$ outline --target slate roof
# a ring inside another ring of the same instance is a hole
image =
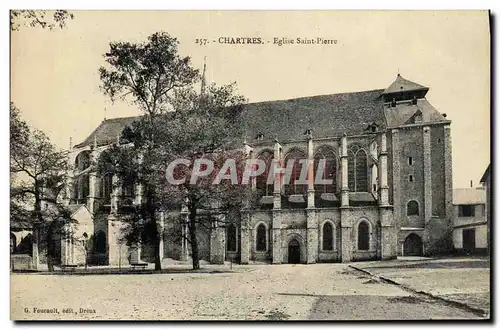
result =
[[[486,193],[485,189],[481,188],[457,188],[453,190],[453,205],[465,205],[482,204],[486,204]]]
[[[396,79],[388,88],[384,90],[383,94],[387,94],[404,92],[411,91],[424,90],[428,90],[429,88],[403,78],[399,73]]]
[[[117,135],[121,133],[124,128],[128,125],[131,125],[134,120],[139,117],[135,116],[133,117],[127,117],[108,119],[103,120],[99,126],[81,143],[74,146],[77,148],[94,144],[94,136],[98,146],[105,145],[115,142],[117,139]]]
[[[259,133],[263,134],[263,140],[272,141],[276,136],[279,141],[296,140],[303,139],[306,129],[311,129],[314,138],[341,136],[344,132],[351,135],[364,133],[369,124],[375,123],[381,128],[385,127],[385,120],[383,114],[383,100],[379,97],[382,90],[369,91],[315,96],[284,100],[254,103],[248,104],[242,113],[245,124],[247,139],[253,141]]]
[[[276,138],[280,141],[300,140],[305,138],[304,134],[307,129],[311,129],[314,138],[329,137],[339,137],[343,134],[354,135],[366,133],[371,125],[375,124],[379,130],[383,130],[387,127],[403,126],[419,108],[422,112],[422,122],[441,121],[446,120],[426,99],[419,99],[417,106],[399,103],[395,108],[384,108],[383,93],[391,93],[395,90],[400,91],[401,86],[407,90],[425,90],[429,88],[404,79],[399,74],[395,81],[385,90],[381,89],[359,92],[312,96],[292,99],[251,103],[246,105],[241,114],[244,122],[245,130],[245,136],[248,142],[257,142],[257,135],[262,134],[262,142],[271,142]],[[94,144],[94,138],[99,146],[113,143],[124,128],[140,117],[127,117],[104,120],[82,143],[75,146],[77,148]],[[241,140],[245,137],[234,137]]]

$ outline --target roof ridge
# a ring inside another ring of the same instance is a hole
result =
[[[270,100],[264,101],[250,102],[246,105],[267,103],[274,102],[287,101],[305,99],[328,96],[341,95],[351,94],[368,93],[373,93],[378,92],[382,93],[385,89],[384,88],[380,88],[378,89],[374,89],[357,91],[353,92],[345,92],[326,94],[319,94],[307,96],[295,97],[296,98],[280,99]]]

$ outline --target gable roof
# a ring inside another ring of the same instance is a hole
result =
[[[490,176],[490,174],[491,168],[490,170],[491,164],[489,164],[482,177],[481,176],[480,182],[482,182],[482,183],[487,181]]]
[[[413,91],[424,90],[428,90],[429,88],[408,80],[404,78],[399,74],[398,74],[396,79],[395,80],[388,88],[384,90],[383,94],[387,94],[404,92]]]

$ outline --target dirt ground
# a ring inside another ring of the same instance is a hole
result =
[[[36,319],[117,320],[319,320],[448,319],[479,318],[477,314],[436,300],[414,295],[395,285],[379,282],[342,264],[317,264],[313,265],[234,265],[232,271],[227,273],[112,275],[61,275],[11,274],[11,319],[18,320]]]
[[[423,291],[445,299],[465,304],[474,308],[483,309],[487,314],[490,309],[490,262],[488,257],[456,257],[455,258],[419,259],[396,260],[384,262],[378,262],[356,263],[354,265],[377,275],[385,277],[412,289],[419,291]]]

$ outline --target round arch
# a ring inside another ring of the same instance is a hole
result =
[[[269,249],[269,227],[266,222],[262,221],[260,221],[253,227],[253,232],[255,251],[262,252],[268,251]],[[259,227],[261,227],[262,225],[265,229],[265,250],[259,250],[258,248],[260,244],[259,243],[259,239],[261,239],[260,235],[259,234]]]
[[[294,241],[298,243],[298,248],[300,252],[300,263],[306,263],[307,258],[307,254],[305,241],[301,235],[297,233],[293,233],[288,235],[284,241],[284,245],[282,246],[283,256],[282,262],[285,263],[289,263],[289,251],[290,243],[294,244],[293,240]]]
[[[329,219],[325,219],[327,220],[322,221],[320,225],[320,233],[319,237],[320,249],[323,251],[336,251],[337,249],[337,241],[336,236],[337,230],[335,222]],[[325,245],[324,238],[324,229],[326,224],[330,224],[332,232],[331,231],[332,238],[330,239],[332,239],[331,243],[332,249],[328,250],[324,249]]]
[[[405,238],[403,245],[403,256],[423,256],[423,243],[422,239],[419,234],[413,233],[409,233]]]
[[[355,229],[355,233],[356,251],[367,251],[372,250],[372,237],[373,227],[370,221],[366,218],[360,218],[356,223]]]

